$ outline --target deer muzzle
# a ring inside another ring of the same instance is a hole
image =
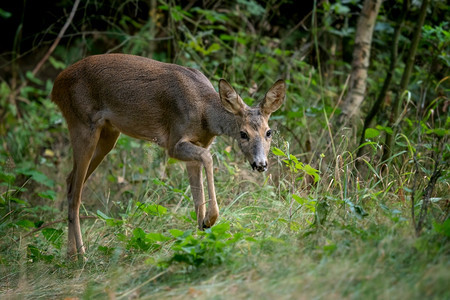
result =
[[[251,164],[253,170],[255,170],[255,169],[259,172],[263,172],[267,171],[268,167],[267,161],[263,160],[265,161],[258,161],[260,162],[255,161],[252,163]]]
[[[262,172],[267,171],[268,167],[267,157],[266,152],[262,143],[260,139],[256,138],[255,142],[250,149],[254,150],[250,152],[251,154],[248,158],[248,160],[253,170],[257,170],[258,172]]]

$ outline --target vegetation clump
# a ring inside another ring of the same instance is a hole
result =
[[[408,1],[382,2],[378,0],[336,1],[172,1],[156,0],[119,3],[111,1],[81,3],[77,0],[52,2],[37,8],[29,1],[1,5],[0,14],[6,41],[0,45],[0,266],[0,298],[212,298],[318,298],[449,299],[450,261],[449,137],[450,119],[448,112],[450,33],[446,17],[450,8],[445,1]],[[185,167],[156,146],[122,135],[112,151],[87,182],[80,211],[86,254],[84,261],[74,262],[66,258],[67,221],[66,176],[72,167],[67,127],[56,105],[49,98],[55,76],[63,69],[88,55],[114,52],[134,54],[198,69],[217,87],[220,78],[227,78],[248,105],[256,103],[271,84],[281,77],[288,83],[285,105],[271,117],[273,140],[268,173],[253,173],[233,140],[218,137],[211,148],[220,217],[217,225],[199,232]],[[367,72],[357,106],[349,104],[355,80],[354,68]],[[368,33],[358,27],[362,9],[374,8],[374,25]],[[354,52],[361,31],[371,35],[371,45]],[[358,65],[357,51],[370,52],[369,65]]]

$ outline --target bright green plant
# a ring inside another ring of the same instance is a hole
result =
[[[242,233],[237,233],[233,234],[229,233],[230,227],[229,223],[223,223],[214,226],[203,231],[198,231],[196,237],[191,230],[183,231],[175,229],[170,230],[170,234],[175,238],[175,241],[171,248],[174,253],[170,260],[168,262],[170,263],[179,262],[198,267],[202,265],[210,266],[220,264],[231,259],[231,256],[234,251],[234,248],[237,242],[242,239],[243,235]]]

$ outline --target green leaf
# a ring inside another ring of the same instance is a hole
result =
[[[97,216],[102,219],[105,220],[107,220],[112,219],[112,218],[108,216],[99,210],[97,210]]]
[[[179,162],[180,161],[174,158],[170,158],[167,160],[167,164],[172,165],[170,164],[175,164]]]
[[[58,69],[62,70],[66,68],[66,65],[62,62],[57,60],[51,56],[49,57],[49,61],[55,69]]]
[[[109,256],[113,253],[116,248],[112,247],[102,246],[100,245],[97,249],[105,255]]]
[[[47,262],[51,262],[54,258],[54,256],[52,255],[48,255],[44,254],[44,251],[40,250],[40,249],[33,245],[28,245],[27,250],[27,257],[33,261],[39,261],[41,260]]]
[[[308,164],[304,166],[304,171],[309,175],[310,175],[314,177],[314,183],[316,183],[320,178],[319,174],[317,173],[320,172],[316,169],[312,167]]]
[[[272,153],[277,156],[282,156],[287,157],[287,155],[280,149],[276,147],[272,147]]]
[[[212,227],[211,230],[214,233],[220,234],[224,233],[230,229],[230,225],[227,221],[226,223],[219,224]]]
[[[160,233],[149,233],[145,236],[147,236],[147,238],[155,242],[163,242],[171,240],[171,238],[164,235]]]
[[[301,162],[299,162],[295,164],[295,168],[298,170],[303,170],[304,168],[304,164]]]
[[[336,14],[346,15],[347,14],[351,11],[349,7],[341,4],[342,3],[338,3],[331,5],[331,9],[333,9],[334,10]]]
[[[323,246],[323,249],[325,253],[329,255],[333,253],[337,249],[337,245],[335,244],[331,244]]]
[[[133,230],[133,236],[137,238],[140,238],[145,239],[146,235],[144,230],[142,228],[138,227]]]
[[[26,202],[28,201],[24,200],[14,197],[9,197],[8,200],[14,202],[18,204],[24,205],[28,203]],[[21,190],[24,191],[24,189]]]
[[[444,136],[449,134],[449,131],[443,128],[437,128],[435,129],[430,129],[426,131],[426,134],[435,134],[440,137],[444,137]]]
[[[436,233],[443,235],[449,238],[450,238],[450,219],[447,219],[445,222],[441,223],[434,222],[433,224],[433,228]]]
[[[217,51],[221,49],[221,46],[217,43],[213,43],[209,48],[208,46],[207,53],[208,54],[209,54]]]
[[[378,125],[377,124],[376,129],[377,129],[381,131],[383,131],[387,133],[392,135],[393,133],[393,131],[391,127],[384,126]]]
[[[52,187],[55,185],[54,184],[53,180],[49,179],[46,175],[36,170],[30,168],[25,167],[16,169],[16,172],[22,174],[26,176],[30,176],[32,180],[36,182],[44,185],[48,187]]]
[[[56,192],[52,190],[46,190],[46,191],[38,193],[38,195],[39,197],[51,200],[54,200],[56,197]]]
[[[28,220],[24,219],[17,221],[15,224],[21,227],[26,228],[28,229],[36,227],[34,226],[36,225],[32,222]]]
[[[177,238],[181,237],[184,233],[183,231],[176,229],[172,229],[168,231],[170,232],[170,233],[173,237]]]
[[[56,248],[60,250],[63,242],[62,239],[63,234],[63,230],[59,229],[59,230],[52,228],[46,228],[42,230],[42,233],[47,241],[48,241]]]
[[[252,15],[257,16],[261,16],[263,15],[265,11],[264,7],[260,5],[257,1],[253,0],[237,0],[238,3],[244,6],[244,10]]]
[[[123,224],[124,222],[123,220],[113,219],[115,218],[111,218],[106,220],[105,219],[106,224],[111,227],[115,226],[119,226]]]
[[[299,163],[298,160],[294,155],[290,154],[289,157],[289,159],[295,163]]]
[[[13,174],[1,171],[0,172],[0,182],[5,183],[8,185],[12,185],[15,180],[15,175]]]
[[[154,204],[148,204],[137,202],[136,205],[139,209],[150,215],[160,216],[166,214],[168,209],[160,205]]]
[[[27,71],[26,73],[26,77],[32,82],[38,85],[43,85],[44,83],[43,81],[37,78],[33,75],[31,71]]]
[[[295,201],[301,205],[302,205],[306,202],[308,201],[306,199],[294,194],[292,196]]]
[[[10,18],[12,15],[12,13],[6,11],[0,8],[0,17],[6,19]]]
[[[372,128],[367,128],[365,132],[365,138],[367,139],[371,139],[377,137],[380,133],[380,131],[376,129]]]
[[[299,231],[301,228],[300,224],[297,222],[295,222],[293,221],[289,223],[289,229],[293,231]]]

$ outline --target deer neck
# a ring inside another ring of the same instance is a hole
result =
[[[217,101],[211,102],[214,104],[209,107],[209,110],[207,113],[208,125],[211,132],[215,135],[224,135],[229,136],[233,138],[237,138],[239,131],[239,127],[235,115],[225,110],[220,101],[218,94],[217,95]]]

